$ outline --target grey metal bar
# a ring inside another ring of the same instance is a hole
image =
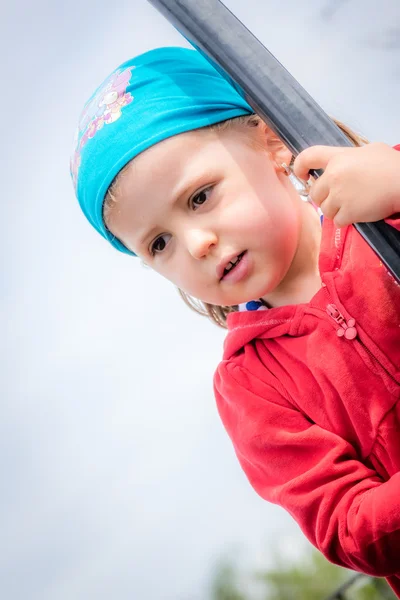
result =
[[[235,16],[220,0],[149,0],[171,23],[229,79],[250,105],[277,134],[295,155],[311,145],[352,146],[350,141],[315,101],[283,66]],[[400,234],[383,221],[376,223],[355,223],[356,228],[396,278],[400,281]],[[322,172],[312,171],[313,175],[318,177]]]

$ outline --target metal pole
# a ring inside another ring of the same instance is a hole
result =
[[[311,145],[352,146],[351,142],[314,100],[283,66],[239,20],[218,0],[148,0],[151,4],[169,20],[223,75],[229,79],[250,105],[282,140],[295,156]],[[396,278],[400,282],[400,233],[383,221],[375,223],[359,223],[354,225],[360,233]],[[312,171],[311,174],[318,177],[322,172]]]

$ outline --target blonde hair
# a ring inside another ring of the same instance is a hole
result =
[[[226,329],[227,315],[238,310],[238,306],[219,306],[204,302],[189,295],[178,288],[178,291],[185,304],[197,313],[208,318],[219,326]],[[252,114],[253,115],[244,115],[209,126],[205,129],[221,132],[235,126],[244,127],[257,127],[261,121],[260,116]],[[116,188],[120,178],[131,163],[128,163],[118,174],[108,189],[105,199],[103,209],[103,218],[106,226],[112,211],[117,201],[116,196]],[[368,140],[337,119],[333,118],[333,120],[339,128],[354,145],[358,147],[368,144]],[[273,154],[273,149],[282,146],[282,142],[276,135],[271,135],[269,139],[269,148]],[[292,156],[292,163],[295,157]]]

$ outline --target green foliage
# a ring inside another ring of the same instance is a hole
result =
[[[277,557],[273,568],[267,569],[260,572],[244,573],[232,564],[224,563],[217,569],[212,588],[211,600],[334,600],[364,600],[396,600],[394,595],[384,580],[362,576],[336,566],[327,561],[319,552],[306,552],[302,559],[296,562],[289,562],[281,557]],[[336,592],[342,589],[341,595],[335,596]],[[347,581],[352,583],[347,587]]]
[[[265,600],[322,600],[329,592],[334,590],[346,580],[348,576],[348,571],[335,567],[325,559],[320,553],[312,552],[307,554],[302,560],[295,564],[285,564],[281,557],[275,568],[258,574],[258,577],[265,583]]]
[[[220,566],[217,570],[212,587],[212,596],[213,600],[247,600],[247,597],[240,592],[238,588],[237,576],[238,574],[233,566],[226,563]]]

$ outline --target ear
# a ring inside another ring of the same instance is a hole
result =
[[[282,166],[283,163],[290,165],[293,158],[292,152],[286,147],[282,141],[270,128],[266,123],[260,120],[260,132],[263,138],[265,147],[273,164],[278,172],[285,172],[285,170]]]

